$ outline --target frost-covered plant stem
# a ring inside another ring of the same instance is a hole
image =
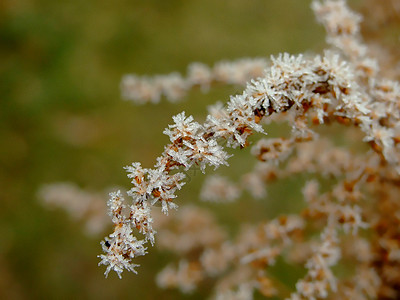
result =
[[[183,112],[173,117],[174,124],[168,126],[163,133],[169,136],[170,141],[152,169],[143,168],[139,162],[125,168],[134,187],[127,192],[133,203],[125,207],[123,195],[119,192],[111,194],[109,209],[114,225],[114,232],[101,243],[105,254],[100,255],[101,263],[107,266],[106,275],[113,269],[120,276],[124,269],[135,272],[134,258],[146,254],[145,243],[155,243],[155,233],[150,206],[160,204],[163,213],[168,214],[169,209],[178,207],[175,202],[176,193],[185,183],[185,174],[181,171],[197,166],[205,173],[207,166],[217,167],[228,164],[229,155],[224,147],[248,147],[248,137],[256,132],[265,134],[263,122],[282,115],[292,128],[292,136],[288,139],[263,140],[252,151],[260,161],[284,160],[298,143],[315,141],[318,137],[311,128],[324,124],[337,123],[357,128],[364,134],[364,139],[371,147],[371,161],[347,163],[348,172],[332,192],[315,196],[315,185],[311,182],[304,191],[309,207],[310,219],[313,211],[327,222],[325,231],[321,235],[321,243],[305,265],[309,272],[306,277],[298,281],[296,293],[291,294],[292,299],[319,299],[327,297],[327,290],[336,291],[336,283],[330,269],[339,259],[337,248],[337,230],[344,229],[344,233],[356,235],[359,229],[367,228],[360,208],[356,203],[360,196],[356,194],[358,184],[365,184],[379,178],[378,182],[395,182],[400,170],[400,85],[396,81],[387,79],[379,73],[378,62],[369,54],[368,47],[362,43],[359,25],[361,17],[350,10],[342,0],[326,0],[321,2],[315,0],[312,6],[319,20],[326,28],[328,34],[327,41],[333,48],[313,57],[284,54],[271,58],[271,64],[262,75],[247,83],[243,93],[231,97],[224,107],[211,110],[204,123],[200,124]],[[161,94],[172,95],[165,86],[160,90],[156,80],[145,80],[130,86],[130,96],[139,95],[139,102],[143,102],[143,83],[150,91],[153,83],[157,100]],[[191,70],[186,89],[196,85],[207,86],[215,79],[209,71],[197,65],[196,77]],[[258,254],[269,253],[266,249],[260,249],[246,257],[251,260]],[[322,268],[324,275],[317,280],[315,276]],[[188,272],[190,264],[184,262],[181,267]],[[141,239],[136,238],[137,233],[143,235]],[[389,231],[388,235],[396,234]]]
[[[145,169],[137,162],[126,168],[134,186],[128,193],[133,199],[133,203],[130,207],[129,217],[114,220],[118,231],[124,223],[124,236],[117,232],[113,233],[107,241],[110,246],[103,246],[106,254],[102,256],[102,264],[113,264],[112,269],[119,270],[130,265],[133,258],[144,254],[143,250],[132,253],[128,243],[124,243],[122,248],[120,241],[129,236],[130,241],[134,240],[128,228],[137,228],[146,238],[139,245],[149,241],[154,243],[154,233],[149,205],[161,204],[163,212],[167,213],[169,208],[176,208],[174,201],[176,190],[181,188],[184,183],[185,173],[177,172],[171,175],[171,171],[181,168],[188,169],[197,164],[203,172],[207,165],[216,167],[227,164],[228,155],[219,143],[224,139],[229,147],[246,146],[247,139],[254,131],[263,132],[263,127],[259,124],[262,119],[276,113],[291,112],[292,116],[293,133],[298,140],[311,138],[312,134],[306,125],[309,113],[315,114],[319,123],[336,120],[341,122],[345,119],[367,131],[371,130],[368,105],[370,100],[356,82],[350,66],[337,55],[327,53],[312,59],[304,59],[301,55],[296,57],[285,54],[273,60],[273,65],[265,76],[249,83],[242,94],[231,97],[224,112],[216,116],[209,115],[204,125],[195,122],[191,116],[186,117],[184,112],[174,117],[174,124],[163,132],[169,136],[171,142],[158,159],[154,169]],[[114,207],[116,199],[121,198],[112,196],[110,202],[110,207]],[[115,260],[122,256],[125,260]],[[121,265],[114,262],[120,261]]]

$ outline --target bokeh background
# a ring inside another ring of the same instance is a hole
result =
[[[130,183],[122,167],[138,160],[146,167],[152,166],[168,140],[162,133],[172,116],[184,110],[199,120],[204,120],[207,106],[219,100],[226,101],[231,93],[240,92],[241,86],[217,87],[207,94],[193,90],[184,101],[174,104],[164,101],[157,105],[150,104],[139,106],[121,99],[119,89],[120,76],[127,73],[156,74],[176,71],[185,72],[188,63],[195,61],[211,64],[222,59],[235,59],[245,57],[265,57],[285,51],[290,53],[319,52],[324,46],[324,32],[314,19],[308,0],[185,0],[132,0],[98,1],[4,0],[0,2],[0,254],[0,299],[202,299],[210,292],[205,289],[189,295],[157,289],[154,279],[155,274],[175,257],[150,248],[150,254],[138,260],[141,265],[138,275],[125,272],[121,281],[114,273],[104,279],[104,266],[97,267],[101,250],[99,242],[112,228],[97,237],[89,237],[83,233],[81,222],[75,222],[62,210],[50,210],[42,205],[37,196],[38,189],[44,184],[56,182],[72,182],[87,190],[102,193],[106,202],[108,188],[115,186],[129,188]],[[289,212],[297,206],[291,202],[302,185],[302,179],[272,185],[264,202],[242,199],[236,203],[227,205],[198,204],[213,210],[220,222],[233,232],[240,222],[252,222],[276,216],[279,212]],[[234,152],[230,168],[219,169],[218,174],[228,174],[235,181],[243,171],[250,170],[255,161],[249,154],[249,149]],[[191,182],[179,193],[178,204],[198,202],[198,196],[204,176],[198,172],[191,175]],[[297,278],[281,265],[276,275],[291,283]],[[271,127],[270,137],[280,133]]]

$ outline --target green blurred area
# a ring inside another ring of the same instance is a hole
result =
[[[43,208],[35,195],[42,184],[63,181],[76,183],[83,188],[95,191],[103,191],[111,186],[130,187],[122,167],[138,160],[146,167],[152,166],[168,140],[161,132],[171,121],[171,116],[183,110],[201,120],[206,117],[206,106],[220,100],[225,102],[230,94],[240,91],[242,87],[219,87],[205,95],[198,91],[192,91],[185,101],[175,104],[164,101],[157,105],[136,106],[120,99],[119,82],[122,75],[127,73],[148,74],[168,73],[174,71],[185,72],[188,63],[199,61],[212,65],[215,61],[245,57],[265,57],[282,52],[296,53],[320,50],[324,45],[323,29],[315,23],[310,7],[310,1],[289,0],[169,1],[158,0],[140,1],[51,1],[5,0],[0,2],[0,195],[0,299],[202,299],[210,293],[206,288],[194,294],[185,296],[175,291],[164,291],[157,288],[154,281],[155,274],[173,257],[151,249],[147,257],[140,259],[139,275],[124,272],[122,281],[113,273],[107,280],[103,277],[104,267],[97,267],[101,237],[90,239],[82,233],[82,224],[73,222],[65,212]],[[249,223],[291,210],[290,204],[303,181],[295,181],[271,187],[268,200],[257,202],[243,199],[235,204],[222,206],[202,205],[214,209],[219,219],[227,224]],[[231,168],[222,168],[219,172],[237,179],[244,170],[250,170],[255,161],[249,154],[249,149],[243,149],[230,160]],[[204,176],[198,173],[180,194],[176,203],[197,202],[199,190]]]

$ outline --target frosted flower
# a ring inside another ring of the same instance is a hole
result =
[[[235,256],[235,249],[233,245],[226,243],[219,248],[215,249],[209,248],[204,251],[200,257],[200,261],[206,273],[211,276],[216,276],[220,274],[225,271],[228,267],[230,262]]]
[[[311,282],[309,281],[300,280],[300,281],[296,283],[296,290],[300,292],[298,293],[307,299],[314,300],[321,298],[327,298],[328,294],[328,288],[326,282],[320,281]],[[295,298],[290,298],[293,299],[297,299]]]
[[[293,149],[293,141],[281,138],[277,138],[275,139],[261,139],[257,142],[255,146],[253,146],[251,150],[251,154],[257,157],[261,161],[271,161],[277,164],[281,161],[286,160],[291,153]]]
[[[225,177],[215,175],[213,176],[208,176],[206,180],[203,185],[202,189],[200,193],[200,198],[204,201],[229,202],[236,200],[240,196],[240,192],[239,188],[232,183]]]
[[[358,88],[354,81],[355,77],[351,65],[340,57],[338,53],[331,51],[325,51],[323,56],[315,56],[314,62],[316,66],[320,66],[321,70],[325,74],[326,78],[335,90],[336,96],[340,96],[344,92],[348,92],[347,89],[352,88]]]
[[[243,188],[249,192],[252,196],[252,197],[256,199],[260,199],[265,198],[267,194],[266,190],[266,186],[263,180],[258,174],[249,173],[242,176],[241,180]]]
[[[206,166],[209,165],[214,166],[214,169],[218,168],[221,165],[228,165],[227,160],[230,157],[216,141],[212,139],[207,142],[201,138],[192,141],[192,143],[188,142],[184,140],[183,144],[193,151],[192,152],[189,157],[190,157],[190,162],[185,167],[189,168],[194,164],[199,165],[202,172],[204,172]]]
[[[392,128],[388,128],[378,125],[380,124],[373,123],[371,128],[370,131],[371,136],[366,136],[363,141],[375,141],[382,145],[385,148],[389,148],[393,147],[394,143],[393,144],[394,131]]]
[[[245,146],[246,141],[248,137],[249,137],[253,130],[257,132],[264,132],[263,127],[257,123],[255,119],[254,112],[257,109],[255,100],[251,98],[249,100],[245,92],[241,95],[231,96],[228,104],[227,111],[230,115],[230,119],[231,125],[234,128],[233,137],[241,146]]]
[[[276,257],[280,254],[281,250],[277,247],[268,247],[270,248],[265,248],[255,252],[249,254],[244,256],[240,260],[242,264],[247,264],[254,261],[258,260],[262,260],[264,262],[268,265],[274,265],[276,261]]]
[[[351,230],[352,234],[355,235],[357,234],[359,229],[364,229],[368,227],[368,224],[366,223],[362,220],[361,211],[360,207],[356,205],[352,207],[347,205],[346,206],[340,207],[338,208],[337,212],[340,223],[343,223],[343,228],[345,232],[349,232]]]
[[[112,270],[116,272],[120,278],[124,269],[137,273],[135,269],[138,265],[131,262],[132,259],[146,254],[146,248],[142,245],[146,242],[143,240],[137,240],[136,237],[132,236],[132,232],[129,225],[123,224],[118,229],[101,243],[104,254],[97,256],[102,259],[98,265],[106,265],[107,268],[104,274],[107,278],[109,272]]]
[[[316,1],[312,1],[312,8],[316,14],[317,18],[325,27],[329,35],[330,34],[342,34],[353,35],[358,33],[359,29],[359,24],[362,18],[359,14],[355,13],[348,8],[345,0],[326,0],[322,2]]]
[[[171,74],[164,76],[156,76],[155,79],[156,83],[160,85],[163,93],[166,97],[168,100],[173,101],[171,102],[176,101],[180,99],[185,95],[187,87],[187,83],[186,82],[179,73],[171,73]]]
[[[141,104],[145,103],[149,101],[155,103],[159,102],[162,94],[162,90],[161,87],[156,88],[152,83],[149,78],[145,77],[141,78],[135,75],[126,75],[122,77],[121,86],[121,93],[123,98],[129,100],[134,100],[136,103]]]
[[[209,89],[211,81],[212,81],[212,76],[211,69],[207,66],[201,63],[193,63],[188,66],[188,82],[192,85],[199,85],[203,91],[205,91]]]
[[[222,102],[219,101],[213,105],[208,106],[207,108],[209,115],[208,117],[212,117],[214,121],[215,124],[217,124],[219,120],[223,120],[227,118],[228,116],[226,111]]]
[[[225,82],[233,84],[240,84],[244,85],[248,81],[253,78],[257,77],[262,76],[263,72],[267,65],[267,62],[263,59],[242,59],[232,62],[226,61],[222,61],[216,64],[213,69],[214,76],[217,81]]]
[[[111,192],[109,195],[110,197],[107,204],[109,208],[109,215],[114,217],[116,219],[112,221],[115,222],[113,223],[118,222],[121,217],[122,211],[125,207],[124,200],[125,199],[119,189],[117,192]]]
[[[173,121],[176,123],[173,125],[169,125],[167,130],[166,128],[163,133],[169,136],[172,143],[178,139],[193,136],[195,136],[202,128],[200,124],[192,121],[194,120],[192,116],[186,117],[184,110],[183,112],[175,116],[173,116]]]
[[[264,233],[268,240],[280,239],[285,244],[291,244],[290,236],[294,231],[304,229],[304,221],[297,216],[293,215],[283,216],[284,217],[277,218],[267,223],[263,228]]]
[[[196,263],[192,263],[185,260],[181,260],[177,269],[171,266],[172,265],[168,266],[162,271],[157,275],[156,281],[159,286],[164,288],[169,287],[177,287],[184,293],[189,293],[193,291],[196,287],[196,285],[203,277],[198,265]]]
[[[137,197],[133,195],[137,194],[142,196],[146,194],[147,188],[146,178],[147,170],[142,168],[140,163],[134,163],[130,166],[126,166],[125,169],[128,173],[127,177],[132,179],[131,182],[133,186],[129,191],[128,193],[130,196]]]
[[[153,220],[150,213],[150,209],[146,201],[142,203],[144,204],[140,206],[134,205],[130,207],[132,219],[132,225],[140,232],[146,236],[149,241],[153,244],[154,242],[154,236],[155,232],[152,227]]]
[[[318,191],[319,189],[319,185],[317,181],[315,180],[310,180],[312,181],[308,181],[302,190],[302,192],[306,201],[308,202],[315,201],[319,193]]]

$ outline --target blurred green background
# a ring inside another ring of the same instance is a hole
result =
[[[223,1],[201,0],[98,1],[2,0],[0,4],[0,139],[0,299],[162,299],[203,299],[210,291],[204,290],[186,296],[174,291],[164,291],[157,288],[154,281],[155,274],[173,257],[169,254],[157,253],[156,249],[150,249],[150,255],[140,259],[139,275],[124,272],[122,281],[113,273],[106,280],[103,275],[105,268],[97,266],[101,235],[97,238],[88,238],[82,231],[82,223],[73,222],[65,212],[60,210],[50,211],[41,205],[35,194],[42,184],[62,181],[73,182],[85,189],[101,192],[111,186],[129,187],[129,181],[122,167],[139,160],[146,167],[152,166],[168,140],[161,132],[171,121],[171,116],[184,110],[200,121],[206,117],[206,106],[219,100],[226,101],[231,93],[241,91],[240,87],[218,87],[206,95],[198,91],[191,92],[185,101],[175,104],[164,101],[157,105],[136,106],[120,99],[119,84],[121,76],[126,73],[149,74],[168,73],[174,70],[184,72],[189,62],[198,61],[212,65],[215,61],[245,57],[265,57],[285,51],[291,53],[318,51],[324,47],[324,30],[315,22],[310,8],[310,1],[288,0],[230,0]],[[244,201],[221,207],[209,205],[228,226],[244,219],[252,223],[264,217],[272,217],[281,211],[288,211],[277,198],[291,195],[284,185],[278,185],[269,192],[271,200],[262,202]],[[219,170],[237,179],[244,170],[249,170],[254,162],[247,148],[230,160],[231,167]],[[198,171],[181,193],[177,203],[196,202],[203,177]],[[293,181],[292,186],[300,187],[301,183]]]

